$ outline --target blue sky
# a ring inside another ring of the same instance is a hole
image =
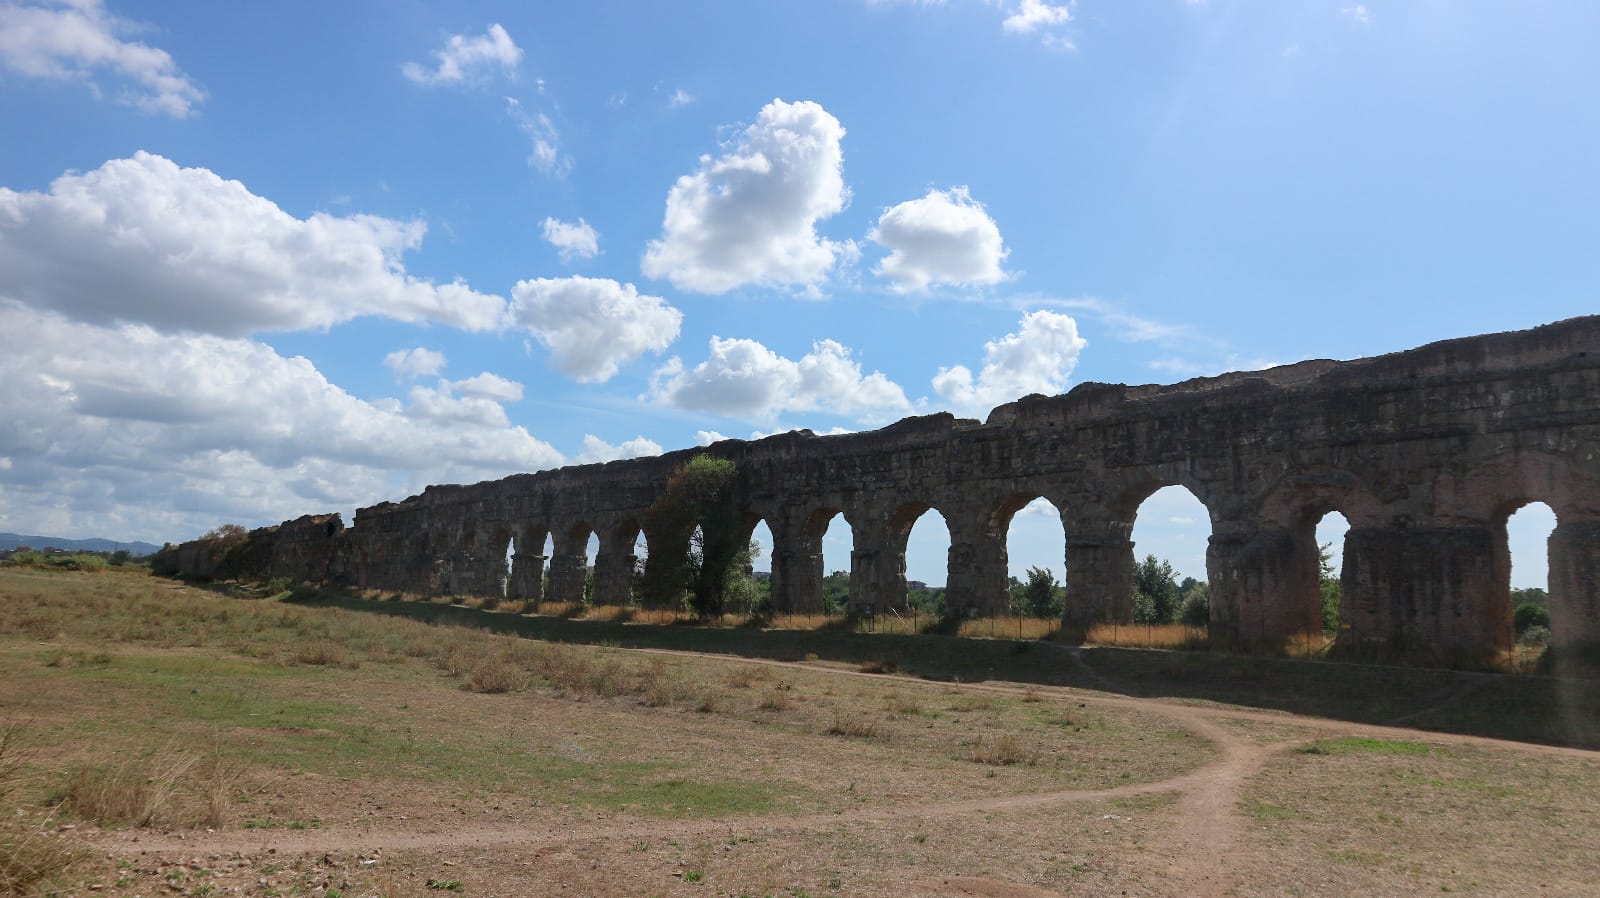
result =
[[[799,427],[856,430],[939,409],[981,418],[993,404],[1090,380],[1145,384],[1314,357],[1355,358],[1468,334],[1521,328],[1595,311],[1600,122],[1594,106],[1600,7],[1580,2],[1080,2],[499,3],[207,3],[16,0],[0,13],[0,493],[0,529],[160,541],[186,538],[227,520],[254,525],[405,496],[429,483],[466,481]],[[1205,511],[1164,494],[1140,515],[1138,545],[1202,575]],[[1060,568],[1060,531],[1047,514],[1019,517],[1012,559]],[[919,524],[908,567],[912,578],[943,582],[942,536]],[[1518,584],[1542,580],[1544,521],[1515,543]]]

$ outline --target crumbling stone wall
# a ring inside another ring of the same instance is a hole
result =
[[[583,595],[588,537],[596,534],[595,601],[629,602],[636,537],[643,532],[654,564],[682,553],[649,512],[668,477],[698,451],[734,461],[738,474],[731,501],[746,527],[764,520],[773,534],[772,595],[780,611],[821,610],[823,531],[836,513],[854,530],[849,600],[856,611],[885,610],[905,603],[905,543],[913,521],[928,508],[940,510],[950,529],[947,603],[957,613],[992,614],[1006,603],[1006,533],[1015,511],[1041,495],[1060,511],[1065,531],[1068,626],[1132,619],[1133,519],[1142,501],[1160,487],[1181,483],[1208,507],[1213,531],[1207,553],[1214,639],[1237,644],[1271,644],[1321,630],[1315,522],[1335,509],[1351,524],[1344,551],[1342,637],[1471,652],[1503,651],[1512,642],[1505,519],[1532,500],[1550,504],[1559,522],[1551,541],[1551,628],[1558,644],[1600,641],[1600,317],[1584,317],[1525,331],[1446,341],[1405,352],[1349,362],[1319,360],[1162,386],[1085,384],[1057,397],[1030,396],[995,409],[984,423],[943,414],[912,418],[873,432],[821,437],[804,431],[639,459],[557,469],[471,485],[435,486],[400,502],[359,509],[349,530],[334,516],[300,518],[274,530],[269,567],[277,575],[424,594],[478,594],[573,601]]]

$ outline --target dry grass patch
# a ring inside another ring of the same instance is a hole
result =
[[[885,706],[891,713],[902,716],[911,716],[921,714],[925,708],[918,696],[896,692],[884,697]]]
[[[1089,628],[1082,641],[1087,645],[1139,648],[1174,649],[1201,649],[1209,646],[1209,634],[1206,628],[1192,627],[1179,624],[1157,625],[1122,624],[1118,625],[1098,624]]]
[[[844,711],[835,711],[831,721],[826,730],[826,734],[866,739],[878,738],[881,730],[879,723],[863,714]]]
[[[495,694],[521,691],[527,688],[531,679],[527,671],[503,657],[497,656],[486,659],[473,668],[465,685],[468,690],[473,692]]]
[[[1038,763],[1039,751],[1027,748],[1015,735],[1008,733],[979,736],[972,744],[967,758],[975,762],[997,766],[1007,766],[1019,764],[1033,765]]]
[[[69,773],[59,795],[59,806],[63,811],[103,826],[122,826],[145,827],[157,822],[178,823],[171,815],[180,792],[194,784],[191,775],[201,759],[190,753],[171,748],[146,757],[126,758],[115,762],[78,766]]]
[[[786,711],[791,707],[790,686],[785,683],[766,691],[757,705],[762,710],[779,712]]]
[[[1042,640],[1054,638],[1060,630],[1060,620],[1051,618],[1000,617],[996,618],[976,618],[962,621],[957,630],[957,636],[968,638],[988,638],[1030,640]]]

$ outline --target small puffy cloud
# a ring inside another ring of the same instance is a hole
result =
[[[570,172],[573,164],[571,157],[561,152],[559,133],[550,118],[543,112],[529,113],[517,99],[507,97],[507,112],[531,141],[531,147],[526,163],[544,175],[559,178]]]
[[[1035,311],[1024,315],[1017,332],[986,343],[984,365],[976,378],[966,366],[957,365],[941,369],[932,381],[934,390],[951,410],[964,414],[981,415],[996,406],[1032,393],[1055,394],[1062,392],[1086,342],[1079,336],[1076,322],[1070,316],[1047,311]]]
[[[713,430],[697,430],[695,436],[696,444],[700,446],[708,446],[716,442],[730,439],[725,435]]]
[[[450,388],[466,396],[493,400],[499,402],[511,402],[520,401],[524,394],[523,384],[498,376],[488,371],[464,380],[449,382]]]
[[[1054,5],[1042,0],[1021,0],[1020,5],[1002,21],[1002,26],[1005,31],[1016,33],[1030,33],[1065,24],[1071,20],[1071,11],[1066,5]]]
[[[429,483],[474,482],[562,464],[560,452],[511,423],[490,394],[511,392],[485,378],[412,390],[406,399],[361,400],[327,380],[308,359],[284,357],[262,342],[205,335],[168,335],[142,325],[96,325],[0,300],[0,453],[14,464],[0,475],[1,513],[8,523],[52,522],[73,532],[115,532],[159,540],[190,538],[222,522],[271,523],[315,510],[346,509],[418,491]]]
[[[903,202],[885,211],[868,238],[891,250],[874,272],[895,282],[895,289],[902,291],[921,291],[936,283],[967,286],[999,283],[1008,277],[1001,266],[1009,252],[1004,246],[999,228],[980,203],[972,199],[965,186],[944,191],[933,189],[920,199]]]
[[[911,405],[902,389],[878,371],[866,376],[847,348],[832,340],[816,341],[812,352],[795,361],[781,356],[755,340],[711,338],[708,358],[690,369],[675,357],[655,372],[648,397],[654,401],[686,409],[738,418],[770,420],[787,411],[824,411],[871,421],[910,411]]]
[[[426,86],[455,85],[479,80],[496,70],[508,76],[514,76],[524,54],[501,25],[492,23],[482,36],[450,35],[442,48],[432,53],[438,63],[432,68],[413,62],[407,62],[401,68],[402,73],[409,81]]]
[[[108,92],[119,101],[148,113],[184,118],[193,114],[194,106],[205,99],[205,92],[183,73],[166,51],[137,42],[124,41],[117,35],[141,28],[106,13],[102,0],[39,0],[0,5],[0,63],[11,70],[30,77],[77,81],[87,84],[97,97]]]
[[[717,156],[702,155],[697,172],[680,177],[669,192],[661,237],[650,242],[641,263],[648,277],[668,279],[677,288],[716,295],[746,285],[811,287],[828,275],[848,246],[818,236],[816,223],[845,209],[850,196],[842,175],[842,139],[846,132],[837,119],[816,102],[774,100],[762,109],[756,121]]]
[[[581,382],[604,382],[614,375],[620,367],[647,352],[661,352],[677,338],[683,314],[659,297],[639,293],[633,285],[609,280],[574,276],[560,279],[543,278],[519,281],[513,289],[509,316],[513,324],[531,332],[551,352],[551,367]]]
[[[418,347],[410,349],[394,351],[386,355],[383,361],[384,365],[394,370],[397,378],[403,376],[412,378],[437,375],[446,365],[446,358],[443,353],[422,347]]]
[[[673,94],[669,98],[668,103],[669,109],[675,109],[684,107],[693,104],[698,99],[693,95],[680,87],[674,90]]]
[[[1367,26],[1371,24],[1372,18],[1370,12],[1364,4],[1357,4],[1352,6],[1342,8],[1341,13],[1346,17],[1363,26]]]
[[[556,248],[562,261],[569,264],[573,259],[591,259],[600,252],[598,244],[599,236],[598,232],[580,217],[576,223],[563,222],[553,217],[547,217],[542,223],[542,238]]]
[[[618,445],[612,445],[593,435],[587,433],[583,439],[583,449],[575,459],[576,463],[585,464],[659,455],[664,451],[662,446],[642,436],[637,436]]]
[[[420,221],[399,221],[369,215],[293,217],[268,200],[204,168],[181,168],[168,159],[142,151],[86,173],[62,175],[44,192],[0,190],[0,296],[95,323],[144,322],[166,330],[185,330],[229,336],[327,327],[361,316],[380,316],[406,322],[437,322],[477,332],[498,327],[506,304],[500,297],[478,293],[461,282],[440,285],[405,274],[401,257],[419,247],[427,227]]]

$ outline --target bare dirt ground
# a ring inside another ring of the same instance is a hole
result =
[[[992,682],[934,682],[841,664],[728,658],[681,652],[572,648],[590,661],[678,684],[659,704],[644,694],[588,695],[536,683],[501,695],[463,690],[459,675],[366,647],[365,663],[287,662],[259,649],[266,637],[233,643],[190,622],[210,604],[187,607],[179,641],[109,642],[68,622],[11,620],[0,643],[0,702],[25,708],[36,744],[52,747],[43,774],[157,753],[173,744],[214,744],[227,808],[213,826],[173,818],[146,826],[104,823],[57,810],[50,823],[85,853],[59,894],[316,896],[421,895],[1011,896],[1592,895],[1600,858],[1600,752],[1332,720],[1193,700],[1134,698],[1112,691]],[[323,628],[325,609],[271,609],[286,626]],[[348,642],[364,622],[354,618],[319,638]],[[418,633],[479,648],[476,636]]]

